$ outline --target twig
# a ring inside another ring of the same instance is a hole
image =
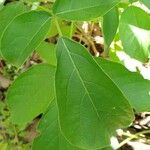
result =
[[[132,135],[123,141],[118,145],[117,149],[121,148],[122,146],[126,144],[130,141],[134,139],[138,138],[138,136],[142,135],[140,134],[145,134],[150,133],[150,130],[144,130],[146,131],[139,132],[133,135]]]
[[[94,53],[94,54],[96,57],[99,53],[97,50],[93,41],[89,36],[90,35],[85,34],[85,33],[76,23],[75,25],[77,28],[82,34],[85,38],[90,44]]]

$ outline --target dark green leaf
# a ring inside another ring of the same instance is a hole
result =
[[[67,139],[73,144],[81,148],[86,149],[97,149],[105,147],[109,145],[109,139],[113,132],[118,128],[124,127],[130,124],[133,118],[133,113],[131,108],[128,102],[118,88],[108,76],[107,76],[96,62],[83,46],[66,38],[61,38],[58,43],[57,48],[57,55],[58,61],[56,75],[56,90],[57,100],[59,111],[59,117],[60,121],[61,129]]]

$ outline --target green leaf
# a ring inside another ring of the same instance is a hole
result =
[[[140,0],[144,5],[150,9],[150,1],[148,0]]]
[[[63,20],[59,18],[57,18],[59,26],[61,27],[61,31],[64,37],[65,36],[69,37],[73,36],[70,34],[72,31],[72,35],[75,31],[75,26],[73,26],[72,27],[71,22]],[[50,29],[47,36],[50,37],[58,35],[59,33],[56,26],[55,22],[55,18],[53,18],[52,21],[50,28]]]
[[[35,49],[44,38],[49,29],[51,17],[49,14],[49,13],[42,11],[29,11],[31,12],[24,13],[16,17],[8,26],[2,36],[0,45],[0,49],[4,58],[9,62],[15,65],[16,66],[21,66],[34,49]]]
[[[3,8],[0,12],[0,22],[1,20],[0,27],[0,38],[1,40],[3,33],[4,35],[4,32],[8,26],[13,20],[17,15],[19,15],[24,12],[28,10],[27,9],[22,3],[18,2],[17,3],[15,2],[13,3],[11,3],[7,5],[4,7]]]
[[[65,138],[62,134],[60,130],[59,122],[58,117],[58,110],[55,99],[50,105],[48,109],[48,111],[43,117],[40,121],[39,125],[38,126],[38,130],[40,134],[34,141],[32,146],[32,150],[66,150],[84,150],[79,148],[78,148],[70,144]],[[114,150],[111,147],[101,148],[100,150]]]
[[[148,111],[150,110],[150,94],[149,96],[150,90],[150,81],[146,80],[138,73],[134,73],[130,72],[122,65],[118,63],[113,62],[98,58],[96,58],[97,63],[100,65],[105,72],[114,82],[121,90],[134,108],[139,112]]]
[[[54,14],[65,19],[72,20],[90,20],[94,18],[96,18],[102,16],[108,12],[111,9],[115,6],[121,1],[119,0],[85,0],[79,0],[81,1],[73,0],[56,0],[55,4],[54,5],[53,10]]]
[[[104,48],[106,53],[108,53],[105,55],[108,55],[109,51],[108,50],[116,34],[119,23],[119,15],[118,10],[117,8],[113,8],[113,9],[109,11],[105,16],[104,14],[103,21],[103,27],[102,31],[103,29],[104,43]]]
[[[150,47],[150,16],[145,12],[141,9],[137,7],[132,6],[128,8],[127,8],[123,14],[122,14],[120,22],[120,36],[124,49],[124,51],[132,57],[139,60],[143,62],[145,62],[148,60]]]
[[[23,3],[17,2],[12,2],[14,3],[10,3],[3,7],[0,11],[0,23],[1,21],[0,26],[0,39],[1,39],[4,33],[4,32],[9,24],[10,24],[17,15],[21,15],[20,14],[25,12],[26,10],[27,12],[27,7],[24,6]],[[2,58],[2,55],[0,50],[0,58]]]
[[[33,143],[32,150],[82,150],[72,145],[65,139],[60,130],[60,128],[58,118],[58,111],[56,103],[56,101],[53,101],[50,105],[48,112],[46,113],[40,122],[38,129],[40,132],[41,133],[40,136],[35,139]]]
[[[66,38],[61,38],[58,43],[57,48],[57,65],[56,78],[56,90],[57,100],[59,111],[59,116],[61,129],[66,138],[74,145],[80,148],[87,149],[97,149],[105,147],[109,145],[109,139],[113,132],[118,128],[124,127],[130,124],[133,118],[133,113],[131,108],[128,102],[118,88],[108,76],[107,76],[96,62],[83,46]]]
[[[6,99],[8,103],[8,105],[10,109],[12,122],[16,124],[23,125],[29,122],[34,118],[45,111],[47,108],[49,103],[54,99],[55,95],[54,83],[55,69],[52,65],[41,64],[39,65],[34,66],[25,72],[20,75],[13,83],[11,87],[9,88]]]
[[[43,60],[47,62],[49,64],[56,66],[57,65],[56,54],[55,45],[53,44],[47,43],[43,41],[39,46],[36,51],[37,51],[37,53],[41,56]]]

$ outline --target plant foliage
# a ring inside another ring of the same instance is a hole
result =
[[[129,71],[117,60],[111,55],[112,51],[111,45],[114,44],[114,50],[117,51],[116,41],[121,41],[123,46],[122,51],[126,52],[130,57],[134,58],[143,63],[147,63],[149,59],[150,49],[150,18],[148,12],[140,7],[134,5],[134,1],[128,0],[123,1],[119,0],[56,0],[50,1],[51,7],[37,5],[31,1],[12,2],[1,6],[0,13],[0,55],[7,63],[17,67],[18,71],[30,57],[35,50],[42,58],[44,63],[35,65],[18,75],[9,88],[6,96],[6,100],[11,113],[11,121],[22,129],[35,118],[39,115],[43,114],[38,127],[39,135],[34,141],[32,146],[32,150],[110,150],[110,139],[115,133],[116,129],[124,128],[130,125],[134,119],[133,108],[136,112],[147,111],[150,109],[150,81],[144,79],[139,72],[133,73]],[[90,22],[98,22],[102,29],[104,40],[104,51],[101,57],[92,56],[86,48],[78,42],[75,42],[72,37],[77,24],[83,23],[83,21]],[[57,41],[50,44],[46,43],[46,38],[57,35]],[[142,0],[138,3],[143,4],[150,9],[150,4],[149,0]],[[65,20],[69,25],[63,24]]]

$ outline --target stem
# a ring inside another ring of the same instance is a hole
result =
[[[59,23],[56,16],[55,16],[54,20],[55,18],[55,22],[59,35],[62,36],[63,36]]]
[[[70,34],[70,38],[72,38],[73,32],[74,22],[71,22],[71,29]]]
[[[99,55],[99,53],[96,48],[93,41],[89,36],[90,35],[87,35],[76,23],[75,25],[77,28],[79,30],[89,43],[90,44],[95,55],[95,56]]]
[[[104,48],[105,46],[104,51],[102,54],[102,55],[104,58],[109,57],[109,51],[110,51],[108,47],[107,47],[105,43],[104,44]]]
[[[147,130],[139,132],[134,135],[132,135],[120,143],[118,147],[116,148],[118,149],[122,147],[122,146],[126,144],[130,141],[136,138],[142,134],[145,134],[150,133],[150,130]]]

